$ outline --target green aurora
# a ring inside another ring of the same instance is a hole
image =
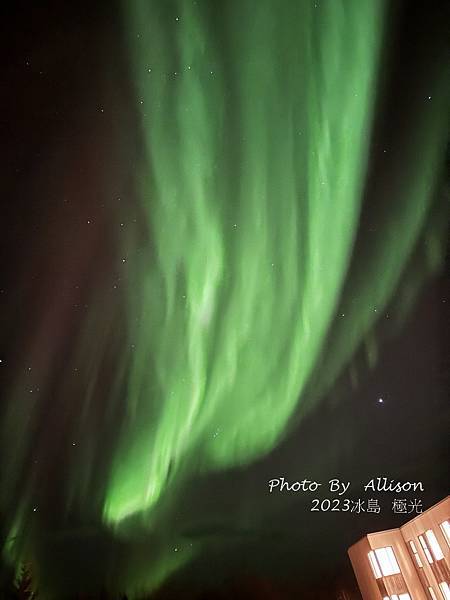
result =
[[[153,250],[133,261],[135,284],[130,286],[129,314],[139,318],[129,335],[136,348],[128,386],[128,420],[118,447],[105,507],[105,519],[116,523],[137,511],[149,511],[164,492],[170,467],[174,478],[185,469],[216,469],[247,463],[273,448],[284,432],[319,355],[345,279],[359,214],[369,137],[381,32],[381,3],[365,2],[351,4],[329,3],[326,18],[317,19],[313,3],[286,3],[275,11],[272,1],[224,4],[225,39],[219,42],[204,22],[206,15],[197,4],[182,1],[171,14],[160,3],[134,2],[129,9],[130,44],[145,147],[140,185]]]
[[[129,0],[122,3],[142,147],[135,183],[143,218],[120,251],[126,258],[126,334],[110,396],[110,406],[126,406],[109,455],[100,512],[103,525],[119,536],[128,536],[135,526],[151,533],[185,481],[210,472],[246,465],[272,451],[301,415],[316,407],[360,347],[373,341],[378,314],[392,301],[419,241],[425,236],[429,242],[426,272],[441,266],[442,222],[429,215],[446,139],[445,101],[422,113],[406,152],[407,173],[391,191],[390,207],[381,218],[383,226],[360,266],[353,267],[353,252],[362,206],[382,58],[385,12],[384,2],[368,0],[317,1],[227,0],[217,12],[209,2]],[[72,355],[96,365],[107,348],[106,324],[112,318],[98,294]],[[95,483],[91,457],[97,445],[92,430],[89,443],[72,467],[66,503],[85,505]],[[23,558],[32,499],[24,494],[11,519],[10,538],[22,540],[15,548],[5,545],[5,554],[17,561]],[[11,401],[2,429],[2,440],[11,450],[11,470],[19,473],[26,454],[12,435],[24,409]],[[140,586],[156,587],[196,551],[191,547],[175,555],[166,550],[159,567],[139,581]],[[10,504],[13,487],[4,486],[3,507]],[[85,427],[82,409],[74,418],[75,428]],[[92,379],[85,378],[83,394],[92,396]],[[441,95],[442,81],[437,76],[433,97]],[[418,288],[425,273],[415,274]],[[350,316],[337,320],[338,310]]]

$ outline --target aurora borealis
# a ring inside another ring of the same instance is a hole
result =
[[[185,3],[171,24],[160,4],[137,3],[130,28],[135,59],[134,69],[146,152],[142,169],[141,193],[154,250],[138,260],[132,292],[130,318],[138,317],[128,394],[130,431],[124,433],[106,502],[106,518],[116,522],[134,511],[149,509],[163,491],[170,465],[174,473],[195,460],[201,469],[222,468],[250,461],[273,447],[285,428],[320,351],[345,276],[359,210],[373,95],[372,91],[380,34],[378,8],[371,3],[357,4],[348,16],[339,4],[330,8],[329,25],[314,26],[314,7],[306,5],[279,10],[273,22],[273,2],[259,2],[256,14],[254,7],[230,3],[225,8],[225,33],[231,32],[224,42],[235,81],[208,69],[214,61],[215,43],[202,32],[202,14],[197,5]],[[339,84],[335,82],[357,46],[360,61]],[[227,93],[234,107],[237,132],[227,123]],[[339,34],[342,19],[350,30],[348,46]],[[357,26],[366,19],[373,24],[373,32]],[[305,23],[300,44],[298,23]],[[151,67],[158,56],[158,68]],[[174,82],[167,76],[173,70]]]
[[[83,589],[105,588],[111,593],[152,592],[211,550],[209,537],[239,540],[276,512],[258,497],[245,500],[236,528],[221,537],[223,509],[201,523],[193,497],[207,482],[239,471],[239,478],[271,457],[307,419],[318,419],[328,396],[346,404],[337,392],[347,376],[347,395],[356,394],[377,367],[384,343],[403,330],[423,289],[442,274],[447,230],[442,188],[442,173],[448,129],[448,85],[443,68],[428,56],[417,61],[417,85],[405,86],[412,98],[403,118],[396,121],[390,144],[378,144],[379,129],[388,140],[395,110],[389,115],[389,85],[401,87],[393,76],[395,25],[401,19],[390,3],[367,0],[287,1],[125,0],[114,8],[118,25],[92,70],[106,73],[102,101],[95,100],[97,116],[105,121],[92,133],[88,123],[61,154],[56,141],[43,166],[47,181],[34,170],[27,191],[45,225],[17,253],[14,289],[6,304],[2,369],[8,369],[0,425],[0,506],[3,562],[12,569],[29,562],[44,597],[59,599]],[[65,547],[72,557],[82,543],[93,549],[74,571],[71,590],[56,566]],[[295,456],[312,465],[321,463],[298,434]],[[67,102],[76,125],[92,119]],[[58,171],[61,183],[47,175]]]

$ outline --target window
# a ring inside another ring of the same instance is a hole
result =
[[[429,563],[431,564],[433,563],[433,559],[427,545],[423,536],[421,535],[419,535],[419,540],[426,557]]]
[[[378,579],[382,577],[400,573],[400,569],[394,553],[392,547],[378,548],[368,553],[368,557],[372,568],[373,573],[376,579]]]
[[[373,551],[370,551],[368,555],[369,560],[372,568],[373,573],[376,579],[378,579],[382,577],[382,576],[377,560]]]
[[[445,599],[446,600],[450,600],[450,588],[447,582],[441,582],[439,585],[441,591]]]
[[[429,594],[432,599],[433,600],[437,600],[437,598],[433,589],[430,585],[428,588],[428,590]]]
[[[411,540],[409,543],[412,553],[417,564],[419,568],[423,568],[423,565],[414,542]]]
[[[384,548],[376,549],[375,554],[383,576],[387,576],[395,574],[400,573],[400,569],[393,551],[392,547],[386,547]]]
[[[448,520],[440,524],[440,527],[442,531],[448,545],[450,546],[450,524]]]
[[[444,558],[441,548],[433,531],[434,530],[428,529],[425,533],[435,559],[440,560]]]

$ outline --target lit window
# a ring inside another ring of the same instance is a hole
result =
[[[425,540],[422,535],[419,535],[419,540],[423,550],[427,559],[430,564],[433,563],[433,559],[426,543]]]
[[[428,588],[428,590],[430,595],[432,599],[433,600],[437,600],[437,598],[433,589],[430,585]]]
[[[431,547],[431,549],[436,560],[440,560],[444,558],[441,548],[439,544],[433,531],[434,530],[428,529],[425,534],[429,543]]]
[[[373,551],[368,552],[368,556],[372,569],[374,575],[376,579],[378,579],[382,577],[382,576],[378,562],[375,555]]]
[[[445,521],[439,525],[442,531],[448,545],[450,546],[450,525],[449,521]]]
[[[400,569],[394,554],[392,547],[386,547],[384,548],[376,549],[375,554],[382,572],[383,576],[387,576],[395,574],[400,573]]]
[[[447,582],[442,582],[438,584],[440,585],[439,586],[443,595],[445,599],[446,600],[450,600],[450,588]]]
[[[410,546],[414,557],[417,564],[419,568],[422,568],[423,566],[422,562],[419,555],[417,551],[417,549],[413,541],[412,540],[408,542]]]

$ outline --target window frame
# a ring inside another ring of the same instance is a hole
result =
[[[377,580],[382,578],[383,577],[381,569],[376,556],[374,550],[371,550],[368,554],[368,559],[375,579]]]
[[[387,546],[375,549],[374,552],[383,577],[387,577],[393,575],[400,574],[401,572],[399,563],[392,546]],[[389,569],[386,568],[388,565]],[[389,572],[385,571],[389,570]]]
[[[427,560],[429,564],[433,564],[434,560],[423,534],[420,534],[418,537],[419,542],[421,546]]]
[[[442,560],[444,556],[442,549],[438,541],[434,531],[431,528],[425,531],[425,537],[426,537],[430,547],[430,550],[436,562]]]
[[[449,520],[445,520],[439,525],[444,538],[448,546],[450,547],[450,524]]]
[[[412,554],[418,567],[419,568],[423,569],[423,564],[419,553],[418,552],[417,548],[413,540],[409,540],[408,543]]]
[[[445,581],[439,583],[439,586],[441,593],[445,599],[446,600],[450,600],[450,588],[449,584]]]

